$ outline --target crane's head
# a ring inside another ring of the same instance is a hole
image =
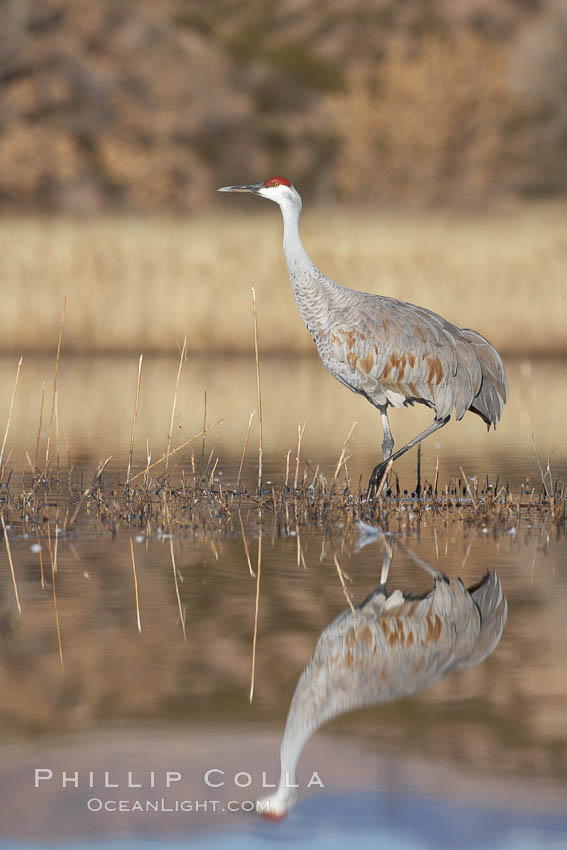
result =
[[[292,209],[300,211],[302,204],[300,195],[290,181],[280,176],[276,176],[262,182],[252,184],[229,186],[218,189],[219,192],[244,192],[259,195],[275,202],[282,208],[282,211]]]

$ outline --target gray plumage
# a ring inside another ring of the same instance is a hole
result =
[[[299,220],[302,207],[301,196],[285,178],[275,177],[262,183],[225,187],[218,191],[249,192],[263,196],[279,204],[284,222],[283,246],[291,285],[302,318],[311,334],[327,370],[348,389],[363,396],[381,411],[384,432],[383,449],[384,460],[395,459],[446,423],[453,412],[458,421],[469,410],[479,415],[489,427],[498,425],[508,394],[508,385],[501,358],[491,344],[474,330],[460,329],[430,310],[388,297],[352,290],[329,279],[314,265],[303,248],[299,233]],[[411,405],[417,402],[428,406],[436,412],[433,424],[392,456],[393,442],[387,418],[387,408]],[[386,464],[381,464],[374,471],[371,483],[383,472]]]
[[[433,589],[420,598],[396,590],[390,595],[383,584],[358,608],[342,612],[321,634],[312,658],[299,679],[289,710],[281,748],[281,778],[277,793],[264,802],[263,812],[273,818],[281,817],[297,799],[297,790],[293,788],[297,761],[304,745],[319,727],[332,717],[361,707],[400,699],[431,685],[453,671],[478,664],[494,650],[500,640],[507,617],[507,604],[497,575],[489,573],[476,585],[467,589],[459,578],[451,587],[446,577],[437,572]]]

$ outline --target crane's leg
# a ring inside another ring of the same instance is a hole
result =
[[[383,439],[382,446],[383,458],[386,462],[390,457],[394,446],[394,440],[390,428],[387,413],[387,406],[381,407],[380,408],[383,431]]]
[[[441,420],[435,420],[430,426],[400,449],[386,459],[374,469],[370,478],[367,493],[367,498],[370,498],[375,493],[381,482],[389,461],[394,461],[404,454],[410,449],[441,428],[450,420],[449,416]]]

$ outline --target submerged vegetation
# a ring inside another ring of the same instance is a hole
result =
[[[285,481],[263,484],[259,492],[250,485],[249,469],[245,486],[215,479],[216,463],[198,463],[192,453],[190,469],[171,475],[152,475],[148,468],[133,475],[131,487],[104,463],[96,471],[90,482],[84,473],[63,468],[34,475],[9,473],[1,486],[0,509],[7,525],[25,536],[72,535],[106,530],[115,536],[118,532],[143,533],[147,539],[160,538],[165,534],[197,540],[241,536],[247,530],[255,536],[265,533],[287,536],[313,530],[331,533],[340,529],[341,537],[357,532],[359,522],[372,523],[385,531],[410,534],[421,524],[458,524],[464,529],[475,527],[486,533],[504,533],[522,526],[544,523],[559,530],[566,528],[567,485],[547,474],[539,487],[525,484],[516,490],[498,479],[480,482],[476,476],[470,481],[465,474],[440,486],[438,481],[424,480],[421,486],[410,492],[401,489],[397,475],[392,473],[378,498],[366,499],[366,488],[354,487],[342,470],[336,477],[309,469],[302,463],[287,470]]]

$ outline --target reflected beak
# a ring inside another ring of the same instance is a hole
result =
[[[258,193],[260,189],[262,189],[264,185],[262,181],[260,183],[241,185],[229,186],[220,188],[216,191],[223,192],[237,192],[254,193]]]
[[[282,820],[287,817],[287,811],[285,810],[280,813],[271,813],[268,811],[262,813],[263,818],[267,820],[277,822]]]

